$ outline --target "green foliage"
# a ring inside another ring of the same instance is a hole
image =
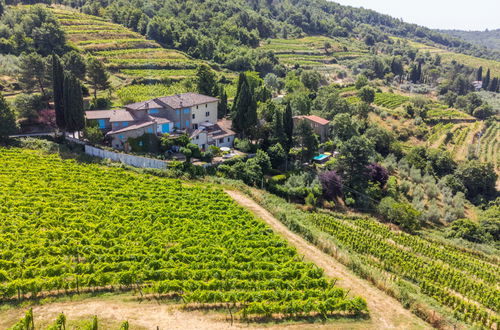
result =
[[[206,65],[200,65],[197,70],[196,77],[197,91],[202,94],[210,96],[217,96],[219,92],[216,80],[216,76],[214,72]]]
[[[402,202],[398,202],[391,197],[386,197],[379,203],[378,210],[382,217],[383,217],[388,221],[399,225],[403,229],[407,231],[412,232],[420,228],[420,213],[416,210],[415,210],[411,204]]]
[[[480,225],[468,219],[460,219],[453,222],[448,229],[447,237],[457,238],[461,238],[472,242],[483,243],[492,239],[488,234],[480,227]]]
[[[44,103],[43,96],[40,94],[24,94],[18,94],[14,100],[13,105],[16,115],[18,119],[24,119],[30,121],[35,121],[39,116],[39,111],[43,109],[45,104]]]
[[[356,80],[355,87],[359,90],[367,85],[368,85],[368,79],[365,75],[361,74],[359,74]]]
[[[358,91],[358,97],[365,103],[369,104],[373,103],[375,99],[375,95],[376,91],[372,88],[367,86],[363,87]]]
[[[466,190],[465,193],[468,199],[476,203],[480,203],[483,197],[487,199],[495,196],[496,192],[495,186],[497,180],[497,176],[492,165],[487,163],[482,163],[476,160],[470,160],[472,161],[463,162],[459,165],[455,173],[456,177],[461,181]]]
[[[0,139],[5,137],[16,132],[17,126],[14,114],[11,110],[7,102],[0,92]]]
[[[11,253],[5,255],[0,270],[9,269],[9,279],[1,283],[1,299],[10,299],[19,291],[22,296],[43,291],[63,290],[74,291],[78,280],[80,289],[106,287],[140,288],[147,294],[178,295],[187,303],[197,303],[206,307],[229,302],[245,316],[286,315],[292,308],[304,315],[319,313],[325,316],[338,313],[342,315],[366,311],[366,305],[358,298],[347,297],[347,292],[334,286],[334,282],[323,277],[323,273],[312,264],[301,261],[295,249],[290,247],[261,221],[243,208],[238,207],[224,191],[197,184],[184,185],[177,180],[135,174],[119,168],[105,168],[92,164],[83,164],[38,152],[18,149],[1,149],[0,160],[3,165],[0,184],[11,188],[0,190],[4,202],[12,206],[30,193],[30,205],[10,207],[2,210],[7,219],[20,218],[2,224],[3,228],[12,228],[16,233],[23,228],[24,236],[6,234],[2,238]],[[241,163],[235,171],[242,172],[259,165]],[[17,170],[28,164],[37,171],[21,173]],[[39,264],[41,256],[45,256],[45,267],[33,266]],[[261,181],[261,172],[251,178]],[[75,216],[74,209],[84,212]],[[51,248],[56,245],[61,247],[55,251]],[[65,222],[58,220],[63,215]],[[250,268],[241,265],[252,264]],[[101,251],[97,256],[94,251]]]
[[[233,107],[234,118],[233,119],[233,128],[244,137],[248,136],[257,123],[256,102],[253,96],[248,77],[245,73],[241,73],[239,78],[238,91]]]
[[[94,99],[97,99],[97,90],[108,90],[111,86],[109,80],[109,74],[106,70],[105,66],[102,62],[95,58],[92,57],[88,59],[87,66],[87,77],[90,84],[94,90]]]
[[[83,137],[88,140],[91,144],[99,144],[103,142],[104,138],[104,136],[102,132],[98,127],[94,126],[86,126],[83,132]]]
[[[65,126],[64,128],[70,132],[81,131],[85,126],[84,107],[83,102],[82,87],[80,81],[74,76],[71,73],[67,72],[64,74],[63,89],[63,105]]]

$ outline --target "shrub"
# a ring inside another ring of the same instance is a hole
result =
[[[112,103],[110,99],[108,98],[96,98],[98,99],[93,99],[91,100],[89,109],[92,110],[103,110],[111,108]]]
[[[253,153],[256,151],[257,147],[253,144],[252,144],[250,140],[246,139],[240,139],[236,138],[234,142],[234,144],[235,148],[243,152],[248,153]]]
[[[44,108],[44,102],[42,94],[19,94],[15,99],[13,105],[15,111],[19,119],[26,119],[32,121],[38,119],[38,112]]]
[[[399,225],[404,230],[412,232],[420,228],[420,223],[419,219],[421,215],[411,204],[403,202],[398,202],[391,197],[385,197],[380,203],[378,208],[380,215],[386,219],[391,222]]]
[[[104,136],[102,132],[98,127],[92,126],[88,126],[84,129],[83,133],[83,137],[88,140],[91,144],[99,144],[103,142]]]
[[[480,225],[468,219],[458,219],[452,223],[447,232],[447,237],[457,238],[461,238],[472,242],[483,243],[491,240],[491,236],[482,229]]]
[[[152,134],[144,134],[136,138],[128,138],[127,142],[128,142],[133,152],[151,153],[155,153],[159,152],[160,148],[160,141],[156,135]]]

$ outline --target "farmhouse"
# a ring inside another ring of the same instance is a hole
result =
[[[293,118],[294,122],[294,125],[296,125],[301,121],[306,120],[311,126],[315,133],[319,136],[321,141],[323,142],[328,138],[329,132],[329,127],[330,121],[327,120],[318,116],[312,115],[302,115],[298,116],[294,116]]]
[[[231,147],[234,140],[235,133],[229,129],[227,121],[217,121],[217,111],[218,99],[213,97],[194,93],[186,93],[157,98],[142,102],[126,105],[124,109],[116,110],[86,111],[86,118],[97,122],[99,128],[105,132],[111,139],[113,148],[124,149],[127,143],[127,139],[138,137],[144,134],[152,134],[161,135],[166,133],[173,134],[189,134],[191,142],[206,150],[211,144],[220,147]]]

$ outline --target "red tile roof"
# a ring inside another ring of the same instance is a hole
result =
[[[326,125],[330,123],[330,121],[321,117],[314,115],[303,115],[301,116],[295,116],[294,118],[302,119],[306,119],[310,121],[314,122],[321,125]]]

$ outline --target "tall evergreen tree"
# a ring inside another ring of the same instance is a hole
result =
[[[282,112],[278,109],[279,110],[275,111],[272,125],[273,127],[273,135],[275,142],[274,144],[279,143],[283,146],[285,143],[287,138],[285,133],[284,130],[284,123],[283,116]]]
[[[84,110],[82,90],[81,84],[77,78],[72,74],[67,71],[64,76],[64,86],[63,90],[64,110],[64,114],[66,125],[66,129],[71,132],[75,132],[83,130],[85,125]]]
[[[216,76],[214,72],[208,66],[203,64],[198,67],[196,76],[197,88],[198,92],[205,95],[212,96],[217,96],[218,92],[219,92],[217,87]]]
[[[64,83],[64,71],[61,62],[60,58],[56,54],[52,54],[52,65],[53,97],[55,108],[56,122],[57,128],[64,130],[66,126],[66,123],[64,113],[63,87]]]
[[[103,63],[95,58],[90,58],[87,65],[87,75],[88,79],[94,90],[94,99],[98,98],[97,97],[97,90],[105,90],[111,87],[109,80],[109,75],[105,68]]]
[[[498,92],[499,86],[499,79],[496,77],[492,79],[489,87],[489,91],[494,92]]]
[[[225,117],[226,117],[228,110],[228,102],[227,93],[226,93],[223,85],[220,85],[219,90],[219,95],[218,114],[218,118],[221,119]]]
[[[293,146],[293,136],[294,124],[293,120],[292,109],[290,103],[287,103],[285,111],[283,118],[283,124],[284,130],[286,137],[286,143],[282,146],[284,147],[286,152],[288,153]]]
[[[15,117],[8,104],[6,100],[0,92],[0,138],[4,138],[16,132],[16,124]]]
[[[482,87],[484,90],[488,90],[490,82],[490,69],[488,69],[486,75],[483,80]]]
[[[309,161],[313,158],[316,153],[318,149],[319,144],[319,140],[317,136],[314,132],[310,124],[305,120],[300,120],[297,126],[296,134],[299,146],[301,147],[301,151],[302,161]]]
[[[5,2],[4,4],[3,0],[0,0],[0,17],[2,16],[5,10]]]
[[[238,101],[238,97],[241,91],[241,88],[244,81],[246,81],[248,85],[248,83],[246,75],[244,72],[240,72],[238,80],[237,90],[236,91],[236,95],[233,101],[232,112],[235,113],[236,111],[236,105]]]
[[[476,79],[478,81],[482,81],[483,79],[483,68],[484,67],[480,66],[477,72]]]
[[[237,95],[234,107],[234,111],[233,128],[244,137],[248,136],[251,131],[251,129],[257,125],[256,103],[253,96],[247,79],[245,75],[241,76],[240,74],[241,84],[240,89]]]

